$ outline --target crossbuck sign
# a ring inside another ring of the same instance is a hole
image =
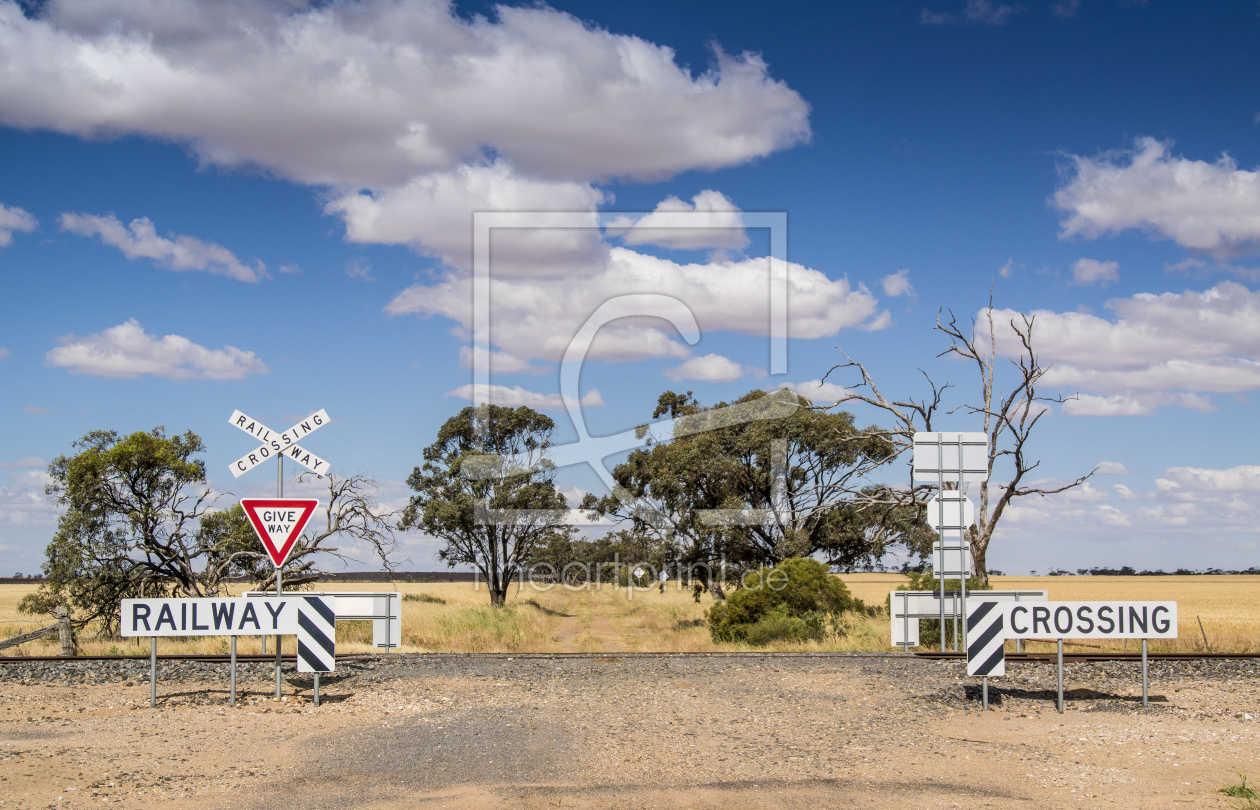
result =
[[[321,477],[330,469],[327,462],[298,445],[298,441],[328,423],[330,419],[325,410],[321,409],[309,417],[300,421],[283,432],[276,432],[238,410],[234,411],[230,419],[231,424],[263,442],[261,446],[232,463],[230,467],[234,477],[238,477],[264,462],[276,456],[287,456]]]

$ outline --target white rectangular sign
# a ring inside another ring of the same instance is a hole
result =
[[[402,592],[334,592],[302,592],[302,596],[321,596],[330,597],[337,621],[368,620],[373,621],[373,647],[378,648],[401,647],[401,623]],[[269,596],[268,592],[248,591],[243,596],[254,598],[265,598]],[[387,643],[386,635],[387,629],[389,638]]]
[[[1003,604],[1005,638],[1010,639],[1025,639],[1040,638],[1057,639],[1176,638],[1178,634],[1177,603],[1170,601],[1115,601],[1059,602],[1050,601],[1037,604]]]
[[[260,598],[206,598],[122,599],[121,632],[123,637],[146,636],[217,636],[240,635],[276,635],[297,634],[298,593],[291,596]]]
[[[978,432],[949,433],[920,431],[913,434],[912,476],[914,481],[926,483],[940,482],[953,483],[984,482],[988,477],[987,437],[985,433]]]

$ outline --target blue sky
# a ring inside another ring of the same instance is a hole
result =
[[[886,391],[921,396],[918,368],[959,387],[955,404],[974,399],[975,379],[961,364],[935,358],[945,345],[931,330],[938,307],[969,317],[984,308],[992,284],[997,309],[1038,313],[1051,391],[1082,397],[1046,416],[1034,445],[1039,479],[1067,480],[1109,461],[1087,488],[1010,511],[988,557],[1007,572],[1114,565],[1241,568],[1259,564],[1260,467],[1255,466],[1254,390],[1260,386],[1260,176],[1257,5],[1113,2],[962,2],[829,4],[569,3],[523,7],[429,3],[329,3],[314,11],[280,3],[0,3],[0,313],[0,552],[0,572],[36,570],[56,515],[41,494],[45,464],[92,428],[194,430],[206,440],[212,485],[233,496],[269,494],[275,478],[264,468],[233,480],[226,466],[252,446],[226,419],[237,408],[278,429],[321,407],[337,421],[309,444],[340,471],[375,475],[391,504],[405,503],[404,480],[469,383],[469,253],[472,211],[645,212],[693,207],[738,227],[741,212],[787,212],[790,272],[788,373],[769,377],[763,231],[727,228],[655,244],[589,232],[541,232],[500,246],[492,339],[504,404],[543,403],[565,441],[576,434],[559,400],[558,353],[598,303],[623,292],[671,292],[695,311],[703,337],[691,347],[661,323],[631,322],[603,334],[581,376],[585,418],[593,434],[621,432],[647,417],[662,390],[693,390],[705,401],[734,398],[755,387],[816,382],[846,352],[866,363]],[[409,568],[436,568],[431,541],[411,537]],[[561,480],[572,494],[600,486],[591,470],[568,469]],[[841,377],[812,395],[821,402],[855,380]],[[937,428],[976,429],[960,412]]]

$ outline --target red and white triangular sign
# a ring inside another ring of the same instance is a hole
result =
[[[245,513],[276,567],[282,566],[312,514],[319,507],[319,501],[312,499],[276,499],[248,498],[240,500]]]

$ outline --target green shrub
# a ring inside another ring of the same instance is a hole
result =
[[[850,611],[861,611],[866,608],[861,601],[853,597],[840,579],[831,575],[826,565],[810,558],[791,558],[772,568],[763,567],[745,575],[738,589],[709,610],[707,616],[712,638],[719,642],[742,641],[756,645],[762,645],[778,640],[800,641],[820,638],[825,634],[826,618]]]

